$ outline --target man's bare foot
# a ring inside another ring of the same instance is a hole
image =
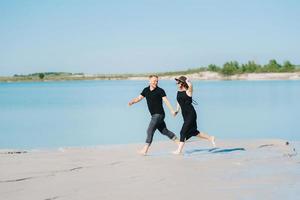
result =
[[[146,144],[139,152],[140,155],[146,156],[149,148],[150,146],[150,144]]]
[[[210,142],[211,142],[213,147],[216,147],[215,138],[216,137],[212,136],[210,138]]]
[[[177,145],[181,142],[180,141],[177,137],[174,141]]]

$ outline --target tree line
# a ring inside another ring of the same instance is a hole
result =
[[[195,68],[179,71],[164,72],[156,73],[160,76],[175,76],[180,74],[183,75],[202,72],[206,71],[210,71],[220,73],[227,76],[238,74],[249,73],[263,73],[286,72],[293,72],[300,71],[300,66],[295,65],[288,61],[284,61],[283,64],[278,63],[275,59],[271,59],[267,64],[263,65],[258,64],[253,61],[249,61],[245,64],[241,64],[236,61],[232,61],[224,63],[222,67],[212,64],[208,65],[207,67],[203,67]],[[14,77],[17,78],[34,79],[39,78],[37,79],[42,79],[62,78],[60,79],[68,78],[72,79],[72,75],[77,75],[84,76],[80,79],[88,79],[84,75],[84,73],[79,73],[57,72],[45,72],[41,73],[36,73],[25,75],[21,75],[15,74]],[[95,77],[103,79],[117,78],[118,79],[125,79],[129,77],[140,76],[147,76],[150,74],[107,74],[105,75],[95,75]]]
[[[41,73],[34,73],[26,75],[19,74],[15,74],[14,77],[28,78],[31,77],[31,78],[38,77],[41,79],[43,79],[47,76],[48,77],[53,77],[57,76],[58,78],[58,76],[65,77],[75,75],[82,75],[83,77],[84,73],[77,73],[61,72],[43,72]]]
[[[231,75],[247,73],[256,73],[285,72],[294,72],[298,69],[296,69],[296,65],[294,65],[289,61],[284,61],[283,64],[279,64],[275,59],[271,59],[267,64],[263,65],[258,64],[253,61],[249,61],[245,64],[240,64],[236,61],[234,61],[226,62],[222,67],[222,68],[216,65],[212,64],[207,67],[207,71],[211,71],[221,73],[224,75]]]

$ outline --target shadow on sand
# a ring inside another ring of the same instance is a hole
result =
[[[218,153],[229,153],[237,151],[246,151],[245,148],[229,148],[225,149],[219,148],[210,148],[206,149],[196,149],[188,150],[184,153],[187,154],[188,154],[188,155],[200,152]]]
[[[220,148],[208,148],[204,149],[190,149],[185,151],[184,154],[184,155],[188,156],[194,154],[201,153],[199,152],[208,153],[215,153],[213,154],[220,153],[229,153],[237,151],[246,151],[245,148],[226,148],[228,149]],[[169,155],[170,153],[171,152],[167,152],[163,151],[164,152],[159,152],[148,154],[146,155],[149,156],[158,156]]]

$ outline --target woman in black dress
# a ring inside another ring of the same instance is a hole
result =
[[[215,138],[214,136],[210,136],[207,134],[203,132],[198,131],[197,126],[197,115],[195,110],[192,104],[192,99],[193,87],[191,82],[184,76],[180,76],[179,78],[175,78],[178,87],[177,98],[177,111],[176,109],[175,116],[179,111],[181,107],[182,114],[184,121],[180,134],[180,142],[178,146],[178,149],[174,152],[172,153],[177,154],[181,154],[184,146],[185,142],[186,141],[193,136],[196,136],[203,139],[209,140],[215,148]]]

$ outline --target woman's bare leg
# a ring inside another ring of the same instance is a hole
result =
[[[203,132],[198,132],[200,133],[196,136],[202,139],[204,139],[209,140],[212,144],[214,148],[216,146],[215,141],[215,137],[214,136],[210,136],[207,134]]]
[[[178,146],[178,149],[172,153],[178,155],[182,153],[182,150],[184,146],[185,142],[180,142]]]

